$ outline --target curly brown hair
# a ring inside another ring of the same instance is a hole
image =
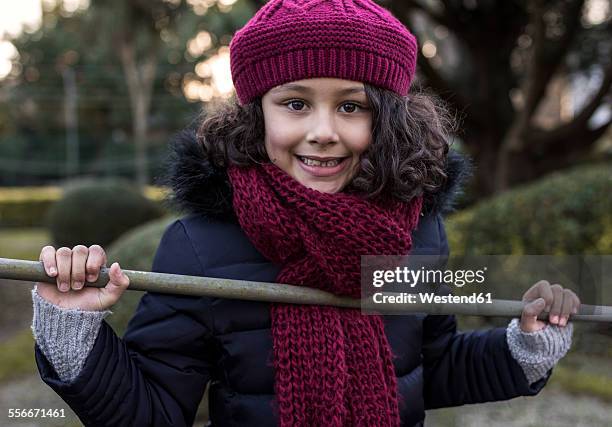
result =
[[[446,159],[451,143],[451,134],[457,127],[444,103],[436,96],[428,93],[419,88],[413,90],[405,97],[389,90],[366,84],[365,89],[373,115],[372,143],[361,155],[361,164],[359,170],[343,191],[362,194],[367,198],[378,196],[390,196],[407,202],[416,196],[423,195],[426,199],[444,184],[447,177],[445,170]],[[228,165],[246,166],[270,161],[264,145],[265,128],[261,97],[242,107],[234,97],[201,119],[197,134],[198,140],[213,165],[220,167]]]

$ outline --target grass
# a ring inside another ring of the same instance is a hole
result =
[[[3,301],[0,306],[4,313],[0,317],[3,321],[2,327],[6,332],[10,332],[10,338],[0,342],[0,383],[24,375],[36,373],[34,354],[34,341],[31,330],[27,328],[13,333],[15,326],[11,321],[16,316],[9,316],[8,313],[18,314],[17,310],[24,310],[24,304],[18,304],[23,298],[17,296],[21,291],[10,289],[2,289],[0,293]],[[40,251],[49,242],[49,234],[44,228],[24,228],[22,229],[0,229],[0,257],[13,259],[38,260]],[[27,307],[31,312],[31,302],[27,302]],[[26,295],[26,300],[30,297]]]
[[[34,340],[31,330],[27,328],[6,341],[0,344],[0,383],[12,379],[19,377],[23,375],[32,374],[36,372],[36,366],[34,356]]]
[[[581,371],[575,371],[569,368],[562,366],[555,366],[550,382],[559,386],[565,391],[576,395],[584,394],[597,397],[612,403],[612,378]]]
[[[612,402],[612,359],[605,355],[586,354],[571,350],[555,367],[549,382],[570,393],[579,395],[581,394],[598,397],[608,402]],[[592,335],[591,340],[597,338]]]
[[[32,260],[38,261],[41,248],[50,243],[50,236],[48,232],[45,228],[27,228],[5,229],[0,229],[0,257],[5,258]]]

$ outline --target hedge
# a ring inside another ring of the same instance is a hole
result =
[[[612,162],[577,167],[567,171],[554,173],[536,182],[509,191],[481,202],[470,208],[449,216],[446,225],[451,251],[460,254],[498,254],[535,255],[612,254]]]

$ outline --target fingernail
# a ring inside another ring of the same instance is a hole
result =
[[[95,275],[91,274],[87,275],[87,279],[90,283],[91,282],[95,281]]]
[[[68,291],[69,287],[70,286],[66,283],[61,283],[60,286],[60,290],[66,292],[64,291]]]
[[[551,323],[555,323],[555,324],[559,322],[559,316],[553,315],[551,318]]]
[[[81,282],[74,282],[74,289],[78,289],[77,290],[82,288],[83,287],[83,283]]]
[[[49,270],[49,274],[51,275],[55,275],[57,272],[57,270],[53,267],[52,266]]]
[[[566,319],[565,317],[561,317],[560,321],[559,322],[560,326],[565,326],[566,324]]]

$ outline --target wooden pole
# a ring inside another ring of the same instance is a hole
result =
[[[500,317],[520,317],[525,303],[519,301],[492,299],[491,303],[474,304],[462,303],[423,303],[375,304],[369,299],[363,300],[337,296],[321,290],[306,287],[284,284],[192,276],[140,271],[123,270],[130,280],[129,290],[197,296],[247,300],[265,302],[324,305],[348,308],[360,308],[368,313],[395,314],[423,313],[444,315],[455,314]],[[29,282],[42,282],[56,284],[56,279],[47,275],[41,261],[32,261],[0,258],[0,279],[8,279]],[[570,321],[612,322],[612,307],[581,304],[578,313],[570,315]],[[85,286],[104,287],[108,282],[108,268],[102,267],[96,282],[87,282]],[[538,319],[547,321],[549,313],[541,313]],[[385,291],[384,295],[398,295]]]

